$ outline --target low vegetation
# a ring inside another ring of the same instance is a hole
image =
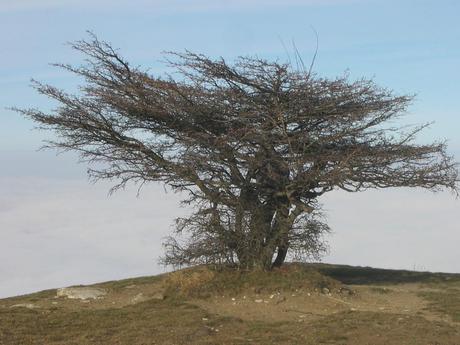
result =
[[[33,344],[65,345],[108,344],[265,344],[342,344],[364,345],[395,344],[460,345],[460,274],[438,274],[318,264],[290,264],[268,273],[236,270],[229,268],[217,270],[206,266],[185,269],[153,277],[144,277],[101,283],[94,286],[107,292],[104,298],[85,300],[57,297],[56,290],[48,290],[33,294],[0,300],[0,345]]]
[[[322,274],[318,271],[305,265],[296,264],[292,264],[285,267],[271,271],[236,270],[232,268],[214,269],[204,266],[200,266],[196,268],[180,270],[172,273],[167,276],[165,281],[167,294],[172,295],[179,295],[187,297],[210,297],[214,295],[226,295],[231,296],[249,292],[272,294],[281,291],[297,291],[301,289],[310,290],[328,288],[328,289],[339,288],[341,284],[336,280]]]

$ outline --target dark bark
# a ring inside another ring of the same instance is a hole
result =
[[[288,247],[286,246],[279,246],[278,248],[276,257],[273,263],[272,268],[277,268],[281,267],[284,262],[285,262],[288,251]]]

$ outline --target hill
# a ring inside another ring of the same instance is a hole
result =
[[[364,345],[395,344],[460,345],[460,274],[430,273],[320,264],[289,264],[281,269],[269,273],[239,271],[231,269],[217,270],[210,267],[201,266],[152,277],[143,277],[64,289],[51,290],[0,300],[0,345],[35,344],[59,345],[104,344],[302,344],[343,344]]]

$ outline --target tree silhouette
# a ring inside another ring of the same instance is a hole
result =
[[[321,219],[318,197],[335,189],[356,192],[374,188],[403,187],[420,187],[436,191],[444,188],[458,192],[458,166],[447,153],[445,143],[440,142],[424,145],[415,143],[416,136],[426,125],[412,127],[398,126],[394,120],[403,115],[413,97],[404,95],[399,96],[369,80],[349,81],[348,77],[322,78],[302,68],[295,68],[289,63],[271,62],[260,58],[240,57],[232,63],[189,52],[168,54],[167,62],[177,73],[175,78],[170,75],[155,76],[139,67],[133,67],[111,46],[92,35],[90,39],[76,42],[71,46],[87,56],[86,64],[78,67],[65,64],[56,65],[84,78],[79,95],[68,94],[56,87],[35,82],[35,89],[59,102],[59,107],[48,114],[36,109],[16,110],[57,134],[57,140],[48,143],[48,147],[76,151],[90,164],[89,175],[96,180],[103,179],[117,180],[114,190],[132,181],[142,184],[152,181],[160,181],[176,190],[189,193],[186,202],[195,206],[195,211],[190,217],[177,220],[177,233],[187,232],[187,240],[182,242],[172,237],[167,240],[164,260],[167,264],[214,263],[234,263],[243,267],[267,269],[282,265],[289,251],[303,258],[320,254],[325,247],[321,236],[329,229]]]

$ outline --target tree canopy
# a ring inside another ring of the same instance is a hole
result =
[[[59,102],[59,107],[50,113],[35,109],[19,109],[20,112],[56,134],[56,140],[49,142],[49,147],[80,152],[82,159],[90,163],[89,175],[95,179],[117,180],[114,190],[132,181],[142,184],[156,180],[188,195],[185,201],[195,206],[195,212],[189,217],[177,220],[177,233],[187,232],[187,241],[168,238],[164,260],[167,264],[185,264],[205,262],[238,264],[243,267],[268,269],[283,264],[289,251],[303,259],[320,254],[324,250],[323,233],[329,230],[321,218],[318,197],[335,189],[357,192],[373,188],[404,187],[420,187],[435,191],[442,189],[458,190],[458,164],[446,153],[446,143],[417,144],[416,137],[426,126],[401,126],[396,120],[404,114],[413,96],[397,95],[367,79],[350,81],[348,77],[322,78],[303,68],[253,57],[241,57],[230,63],[222,58],[214,59],[187,51],[180,53],[168,53],[166,63],[177,72],[171,75],[155,75],[129,63],[110,45],[93,36],[88,40],[75,42],[71,46],[87,56],[86,64],[79,66],[60,64],[56,65],[84,78],[79,94],[73,95],[50,85],[35,82],[35,89]]]

